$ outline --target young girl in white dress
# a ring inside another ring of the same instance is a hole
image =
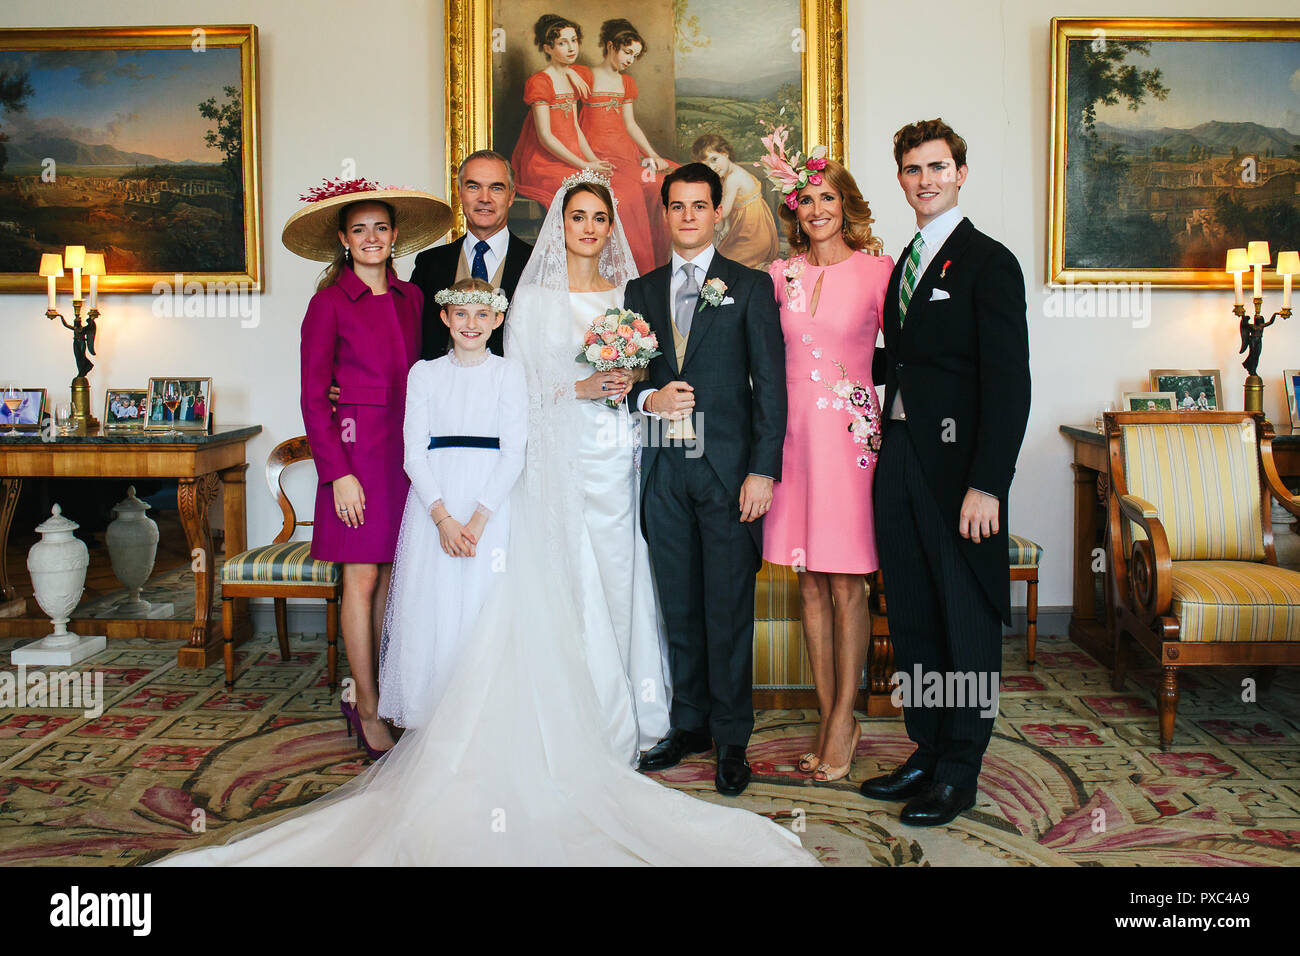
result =
[[[404,423],[404,466],[411,482],[400,531],[380,653],[380,716],[408,729],[425,724],[441,699],[495,575],[504,569],[510,522],[509,494],[523,468],[527,430],[528,400],[523,366],[487,351],[488,336],[503,321],[507,298],[481,279],[465,279],[434,296],[451,336],[452,350],[438,359],[417,362],[409,372]]]

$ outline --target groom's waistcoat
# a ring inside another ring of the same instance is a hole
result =
[[[728,493],[737,496],[747,474],[765,475],[779,481],[786,422],[785,349],[772,278],[766,273],[750,269],[715,252],[702,285],[715,277],[726,283],[725,304],[697,306],[688,336],[679,336],[670,314],[670,266],[664,265],[627,284],[625,308],[640,313],[650,324],[661,345],[661,355],[650,363],[648,380],[637,385],[630,396],[634,406],[642,392],[680,379],[693,387],[695,400],[694,420],[698,444],[691,454],[701,453]],[[653,469],[665,423],[651,420],[642,460],[642,483]]]

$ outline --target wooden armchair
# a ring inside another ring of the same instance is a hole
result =
[[[1300,573],[1277,567],[1270,518],[1270,494],[1292,513],[1300,517],[1300,501],[1284,487],[1272,458],[1272,428],[1259,413],[1223,411],[1219,412],[1135,412],[1105,413],[1105,432],[1109,456],[1108,557],[1116,613],[1114,688],[1123,689],[1130,638],[1156,657],[1164,670],[1158,700],[1160,744],[1165,751],[1171,745],[1179,693],[1178,668],[1187,666],[1300,664]]]
[[[287,661],[289,654],[287,631],[287,599],[291,597],[320,598],[326,601],[327,664],[331,691],[337,687],[337,639],[339,628],[339,604],[341,596],[341,567],[337,563],[315,560],[310,555],[310,541],[290,541],[297,525],[311,526],[311,521],[298,521],[293,506],[282,486],[283,471],[291,464],[312,459],[306,436],[299,436],[280,443],[269,454],[266,467],[266,481],[283,514],[282,529],[270,545],[254,548],[228,558],[222,569],[223,628],[226,687],[232,689],[234,681],[233,599],[244,597],[271,597],[274,601],[275,622],[281,658]]]

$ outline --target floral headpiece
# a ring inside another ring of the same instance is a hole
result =
[[[453,290],[448,288],[438,291],[434,297],[434,301],[440,305],[458,305],[481,304],[488,306],[495,312],[502,313],[506,312],[510,302],[500,287],[490,292],[479,290]]]
[[[792,211],[798,206],[797,191],[808,185],[821,185],[823,179],[822,172],[826,167],[827,146],[819,145],[813,149],[805,161],[797,151],[792,157],[787,155],[785,146],[790,131],[784,126],[777,126],[761,139],[768,152],[754,166],[763,169],[769,182],[783,195],[783,201]]]
[[[320,186],[310,188],[298,197],[300,201],[312,203],[354,193],[384,190],[408,190],[412,188],[408,186],[381,186],[378,182],[361,178],[350,180],[337,179],[324,179]]]

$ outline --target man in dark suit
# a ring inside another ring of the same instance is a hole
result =
[[[648,417],[649,442],[641,458],[642,520],[666,631],[673,688],[669,734],[642,757],[639,769],[655,772],[675,765],[686,755],[718,748],[715,787],[726,796],[742,793],[751,778],[745,750],[753,728],[752,659],[755,576],[761,565],[761,518],[771,505],[773,482],[779,480],[786,419],[784,344],[771,276],[717,255],[711,241],[721,214],[721,181],[706,165],[692,162],[667,175],[660,190],[673,243],[672,261],[627,284],[624,307],[644,315],[658,338],[662,355],[650,363],[647,380],[635,384],[630,398]],[[672,440],[668,421],[691,423],[695,439]]]
[[[898,259],[884,303],[885,430],[874,482],[876,531],[896,665],[909,684],[903,703],[907,732],[917,749],[900,768],[862,784],[862,795],[881,800],[908,800],[899,817],[904,824],[943,825],[973,805],[982,759],[992,733],[1001,660],[1002,623],[1011,623],[1006,501],[1028,418],[1030,389],[1025,292],[1021,268],[1009,249],[976,229],[958,208],[958,192],[967,177],[966,142],[938,118],[905,126],[893,138],[899,183],[916,214],[917,234]],[[922,699],[917,670],[926,681],[933,674],[944,680],[941,704]]]
[[[491,150],[479,150],[466,158],[459,167],[457,177],[459,197],[469,233],[449,243],[426,250],[417,255],[410,281],[420,287],[424,295],[422,359],[433,359],[445,354],[449,346],[449,331],[440,318],[440,306],[434,302],[434,295],[462,278],[478,276],[503,291],[512,300],[517,283],[533,247],[510,232],[506,225],[510,207],[515,198],[514,173],[507,158]],[[489,348],[498,355],[503,355],[505,322],[489,337]]]

